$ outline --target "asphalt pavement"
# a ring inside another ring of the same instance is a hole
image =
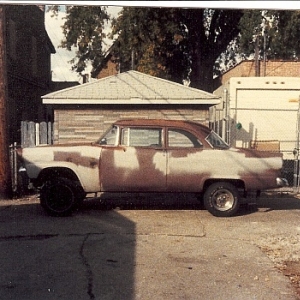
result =
[[[86,201],[81,208],[70,217],[59,218],[47,216],[39,205],[37,196],[36,195],[13,200],[4,200],[0,202],[0,260],[1,264],[0,299],[27,300],[46,299],[133,299],[265,299],[299,299],[289,276],[284,275],[280,268],[287,261],[300,261],[300,200],[296,197],[277,196],[272,195],[263,199],[250,209],[242,209],[238,216],[230,218],[216,218],[201,208],[197,201],[183,195],[167,197],[152,195],[144,195],[120,197],[105,197]]]

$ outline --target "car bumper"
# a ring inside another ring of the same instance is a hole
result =
[[[276,177],[276,183],[278,187],[284,187],[289,185],[288,182],[286,178],[282,178],[278,177],[277,179]]]

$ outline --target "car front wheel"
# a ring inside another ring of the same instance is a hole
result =
[[[76,204],[76,185],[72,181],[65,178],[59,178],[47,181],[43,186],[40,193],[40,199],[41,205],[44,209],[49,215],[60,216],[65,216],[70,214],[74,208]]]
[[[209,186],[204,194],[204,205],[207,210],[213,215],[217,217],[229,217],[234,215],[238,211],[240,204],[238,191],[236,187],[230,183],[226,182],[217,182]]]

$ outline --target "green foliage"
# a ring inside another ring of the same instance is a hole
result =
[[[237,25],[242,14],[241,11],[227,10],[195,9],[167,8],[142,8],[126,7],[119,18],[113,22],[113,34],[118,34],[119,51],[123,65],[123,70],[129,69],[133,50],[135,54],[135,63],[137,70],[142,70],[158,76],[182,83],[184,79],[190,78],[192,86],[206,90],[212,90],[213,71],[213,67],[216,60],[221,53],[226,50],[228,43],[238,34]]]
[[[268,59],[283,59],[287,60],[296,59],[297,55],[299,55],[300,47],[300,12],[287,10],[275,11],[245,10],[239,26],[241,33],[238,40],[241,54],[245,57],[247,57],[255,52],[255,37],[257,36],[259,40],[259,48],[260,58],[262,58],[264,51],[264,35],[265,33],[266,45],[266,55]]]
[[[239,37],[239,45],[241,50],[242,48],[242,52],[241,54],[245,57],[246,57],[255,52],[255,40],[257,35],[261,35],[262,27],[262,14],[260,10],[245,10],[239,24],[239,27],[241,34]]]
[[[92,62],[92,66],[98,66],[101,62],[104,55],[102,49],[103,38],[106,38],[103,30],[105,22],[110,20],[105,7],[97,6],[67,6],[66,11],[66,20],[62,28],[66,39],[61,42],[61,46],[69,50],[73,47],[77,47],[76,56],[71,62],[73,70],[79,73],[83,72],[85,70],[88,61]],[[56,14],[58,10],[57,6],[53,6],[52,11]]]
[[[140,71],[160,77],[171,79],[178,82],[178,77],[182,78],[185,71],[181,68],[176,70],[178,75],[174,76],[175,72],[171,73],[173,57],[176,57],[176,49],[179,48],[178,41],[181,37],[180,29],[178,25],[174,20],[176,14],[176,10],[172,8],[169,9],[132,7],[125,7],[118,19],[112,22],[112,35],[118,35],[118,49],[121,60],[121,70],[128,70],[132,68],[132,58],[134,53],[134,68]]]
[[[296,59],[300,52],[300,11],[279,11],[274,13],[274,27],[273,34],[269,34],[269,58],[286,59]]]

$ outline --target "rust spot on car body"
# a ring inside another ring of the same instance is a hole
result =
[[[92,157],[82,156],[82,153],[80,152],[72,152],[58,151],[54,151],[54,161],[69,162],[74,164],[78,166],[80,165],[81,166],[89,168],[93,168],[91,169],[98,167],[99,160],[94,157]]]
[[[102,191],[165,191],[166,183],[166,160],[162,158],[164,154],[162,152],[159,158],[155,157],[157,154],[155,149],[147,148],[149,149],[141,149],[129,147],[124,147],[120,148],[115,148],[111,149],[107,148],[103,148],[100,165],[101,172],[100,173],[100,179]]]

